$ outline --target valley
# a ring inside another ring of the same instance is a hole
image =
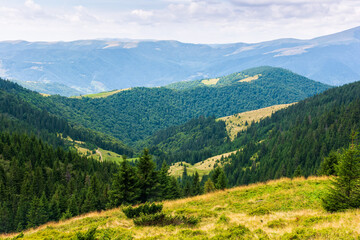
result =
[[[334,168],[334,163],[323,163],[323,159],[333,152],[348,146],[351,132],[360,127],[359,110],[359,82],[337,87],[331,87],[311,80],[283,69],[267,67],[259,67],[213,79],[183,82],[159,88],[137,88],[118,90],[73,98],[40,94],[26,89],[6,80],[0,80],[0,175],[0,197],[5,200],[0,204],[2,232],[16,232],[25,231],[25,239],[39,238],[38,234],[70,239],[87,229],[97,227],[96,233],[99,238],[116,235],[125,238],[146,238],[140,232],[144,231],[156,238],[171,239],[196,237],[200,239],[212,238],[221,239],[241,232],[249,239],[265,237],[271,239],[311,236],[315,239],[322,239],[327,236],[358,236],[355,229],[345,233],[343,227],[338,230],[329,230],[338,220],[321,209],[320,200],[329,184],[328,177],[312,177]],[[181,214],[186,217],[194,217],[200,223],[188,230],[185,226],[159,227],[135,227],[130,220],[125,219],[118,207],[122,205],[144,203],[148,201],[164,202],[164,214]],[[290,193],[280,193],[298,196],[292,200],[279,198],[278,188],[285,192],[288,184],[294,184]],[[224,203],[222,194],[231,194],[237,192],[238,202]],[[258,188],[256,195],[242,198],[250,188]],[[309,179],[267,181],[286,177],[291,178],[304,176]],[[211,203],[206,211],[200,207],[205,199]],[[61,230],[73,217],[77,224],[65,227],[66,231]],[[316,232],[309,230],[309,226],[316,226],[321,230]],[[38,230],[27,230],[47,223]],[[175,207],[178,202],[185,206],[180,209]],[[93,211],[104,211],[100,213],[85,214]],[[58,222],[47,225],[48,220]],[[240,185],[250,185],[246,187],[235,188]],[[215,226],[213,231],[204,231]],[[171,235],[169,229],[176,230]],[[314,214],[322,216],[315,219]]]
[[[359,23],[360,1],[322,1],[286,0],[278,1],[220,0],[202,1],[198,0],[68,1],[17,0],[0,3],[0,240],[137,240],[360,240],[360,28]]]

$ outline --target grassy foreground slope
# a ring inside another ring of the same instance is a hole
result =
[[[79,232],[84,232],[93,227],[97,227],[96,238],[101,239],[355,239],[359,238],[360,220],[360,210],[354,210],[332,214],[326,213],[321,206],[321,197],[329,183],[329,178],[312,178],[305,179],[299,178],[291,180],[284,179],[235,188],[190,198],[164,202],[164,211],[169,214],[182,214],[200,217],[201,221],[195,227],[179,226],[153,227],[136,227],[131,220],[127,219],[120,209],[115,209],[99,213],[95,212],[58,223],[50,223],[35,229],[25,231],[23,239],[72,239]],[[1,239],[10,239],[18,235],[0,235]]]

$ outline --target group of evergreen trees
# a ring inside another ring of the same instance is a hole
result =
[[[228,158],[229,164],[225,165],[225,170],[230,186],[246,184],[283,177],[287,177],[316,175],[319,170],[321,162],[333,151],[347,146],[350,140],[351,130],[360,130],[360,82],[354,83],[331,89],[323,93],[307,99],[285,109],[278,111],[271,116],[257,123],[252,124],[245,132],[239,134],[232,144],[242,149]]]
[[[37,226],[46,222],[69,218],[83,213],[115,207],[122,205],[141,203],[149,201],[157,201],[197,195],[203,193],[204,183],[200,182],[199,175],[187,176],[183,179],[179,179],[169,176],[169,168],[165,162],[160,170],[156,170],[156,165],[149,154],[148,150],[144,150],[139,159],[134,163],[127,161],[125,156],[120,165],[107,162],[101,162],[81,156],[77,152],[66,151],[61,148],[55,148],[34,136],[4,133],[0,133],[0,232],[20,231],[27,228]],[[192,183],[188,187],[188,181]]]
[[[60,148],[55,148],[45,143],[34,136],[20,135],[16,134],[0,133],[0,232],[20,231],[26,228],[37,226],[48,221],[55,221],[61,218],[66,218],[90,211],[104,209],[108,201],[108,191],[112,176],[117,170],[117,165],[110,163],[101,163],[95,160],[82,157],[75,152],[65,151]]]

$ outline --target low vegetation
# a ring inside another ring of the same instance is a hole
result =
[[[110,91],[103,92],[92,94],[90,94],[78,96],[71,97],[74,98],[79,98],[77,99],[86,98],[104,98],[115,94],[120,92],[129,90],[132,88],[125,88],[127,89],[122,89]]]
[[[302,178],[288,179],[283,179],[220,191],[195,197],[163,202],[163,213],[167,216],[185,216],[189,218],[200,219],[196,225],[157,224],[150,226],[143,224],[136,226],[132,219],[127,219],[121,208],[100,212],[94,212],[64,221],[49,223],[40,227],[23,232],[23,239],[74,239],[78,236],[92,235],[93,229],[97,229],[93,235],[94,239],[240,239],[357,239],[360,235],[360,210],[349,210],[337,213],[329,213],[322,209],[321,198],[330,184],[328,177],[312,177],[307,179]],[[266,214],[250,214],[250,212],[261,208],[266,209]],[[0,235],[0,239],[12,239],[20,234]],[[160,216],[151,218],[160,218]]]
[[[222,166],[226,163],[224,158],[236,153],[238,150],[230,152],[211,157],[203,161],[197,163],[193,165],[189,163],[183,162],[179,162],[175,163],[170,166],[169,171],[170,175],[175,177],[179,177],[183,174],[184,168],[186,166],[188,175],[192,175],[196,172],[198,173],[200,177],[210,174],[211,171],[217,166]]]
[[[286,108],[294,104],[295,103],[290,103],[292,104],[284,104],[276,105],[251,111],[244,112],[229,116],[219,118],[218,120],[225,121],[226,125],[226,129],[228,134],[232,140],[237,136],[239,132],[246,130],[253,122],[258,122],[263,119],[270,116],[275,112],[282,109]]]

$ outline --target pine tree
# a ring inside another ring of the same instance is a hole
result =
[[[218,189],[224,190],[227,186],[227,180],[224,172],[221,168],[221,172],[220,175],[219,175],[217,180],[216,187]]]
[[[181,189],[178,182],[174,177],[170,177],[170,185],[168,193],[168,199],[176,199],[181,197]]]
[[[140,198],[139,198],[141,202],[152,201],[156,200],[158,196],[158,190],[159,186],[157,173],[155,170],[155,164],[151,159],[148,149],[144,149],[143,153],[140,157],[138,162],[137,163],[137,174],[139,181],[140,194]]]
[[[48,202],[48,201],[46,197],[45,192],[43,192],[41,197],[40,200],[38,210],[38,223],[41,224],[45,223],[47,222],[49,218],[48,213],[49,215]]]
[[[216,189],[214,184],[212,180],[210,178],[205,182],[204,189],[205,193],[209,193],[215,191]]]
[[[200,178],[198,172],[196,171],[193,177],[192,188],[192,194],[193,196],[198,195],[202,193],[200,183]]]
[[[131,204],[135,203],[139,195],[138,181],[135,170],[128,162],[125,156],[123,156],[123,160],[120,164],[119,172],[114,175],[113,181],[109,195],[110,207],[115,207],[119,206],[123,204]]]
[[[323,162],[321,163],[319,173],[321,175],[326,175],[330,176],[331,175],[336,175],[336,171],[335,167],[338,163],[338,161],[339,157],[337,152],[333,151],[331,151],[328,157],[325,157]]]
[[[170,195],[171,181],[169,174],[169,167],[166,163],[164,160],[161,169],[159,173],[159,181],[161,192],[161,198],[164,199],[171,199]]]
[[[90,185],[88,188],[86,196],[84,203],[82,207],[82,212],[88,212],[98,210],[100,210],[100,205],[98,197],[99,189],[99,184],[96,175],[95,175],[93,176],[92,176],[90,181]]]
[[[353,143],[349,148],[343,151],[343,153],[339,154],[338,164],[336,167],[337,172],[337,176],[332,182],[332,186],[327,194],[323,199],[323,206],[326,210],[331,212],[338,211],[351,208],[356,208],[360,207],[360,146],[355,146]]]
[[[38,198],[35,196],[32,201],[30,205],[30,208],[27,216],[28,222],[27,226],[28,228],[38,226],[39,224],[38,214],[39,206],[39,198]]]

